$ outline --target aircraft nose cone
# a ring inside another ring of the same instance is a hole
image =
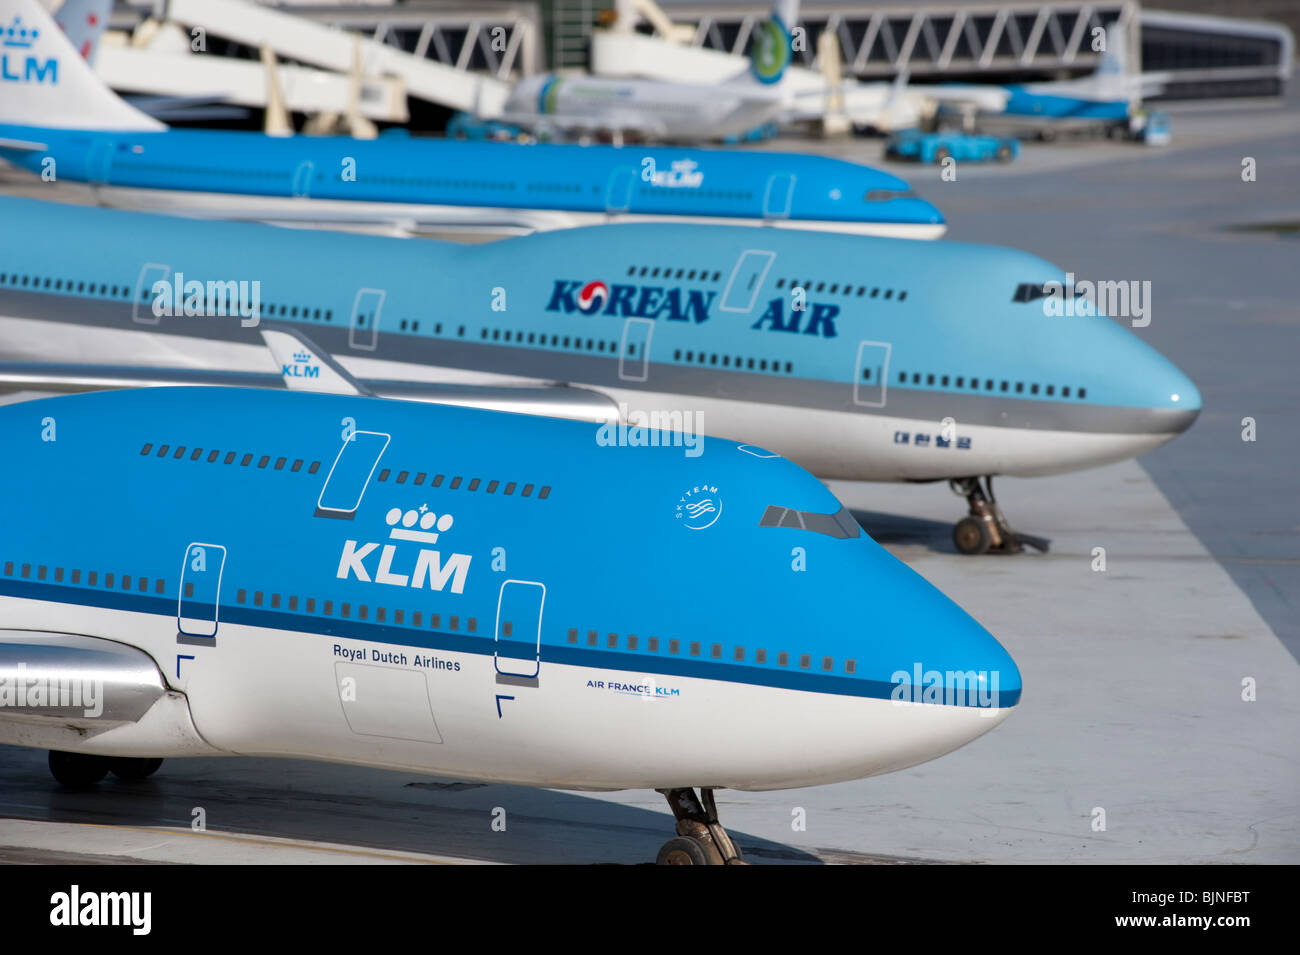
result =
[[[1185,373],[1166,358],[1153,350],[1143,351],[1144,360],[1133,369],[1142,390],[1140,402],[1144,407],[1139,413],[1145,421],[1144,430],[1168,439],[1187,430],[1195,422],[1202,408],[1202,396],[1196,385]]]
[[[914,702],[943,704],[949,706],[1003,709],[1018,705],[1022,688],[1020,671],[1009,653],[987,630],[961,608],[931,587],[934,595],[925,614],[917,619],[907,645],[911,657],[890,674],[896,697]]]
[[[917,196],[897,197],[884,205],[884,210],[894,221],[930,225],[944,225],[946,220],[940,210],[930,202]]]
[[[870,641],[862,648],[881,697],[875,705],[876,719],[892,727],[888,737],[875,733],[866,764],[868,774],[891,772],[943,756],[983,735],[1003,721],[1021,700],[1021,672],[1005,648],[978,622],[912,570],[901,565],[873,600],[880,608],[872,620]]]
[[[1163,391],[1167,392],[1168,407],[1182,413],[1176,415],[1174,425],[1178,433],[1187,430],[1197,418],[1202,408],[1202,396],[1197,387],[1187,375],[1177,368],[1173,368],[1165,381]]]
[[[879,630],[871,663],[879,680],[888,682],[889,707],[900,728],[898,739],[881,758],[888,771],[937,758],[974,740],[999,724],[1020,701],[1022,687],[1020,670],[1006,649],[976,620],[909,568],[900,565],[887,590],[877,598],[890,608],[895,639],[885,639]]]

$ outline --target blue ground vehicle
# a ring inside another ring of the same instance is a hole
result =
[[[483,140],[516,141],[521,137],[523,131],[520,127],[494,120],[483,120],[468,112],[460,111],[452,116],[447,125],[445,135],[449,138],[479,141]]]
[[[914,129],[894,133],[886,142],[885,154],[888,158],[914,160],[927,163],[940,162],[949,157],[962,161],[983,162],[991,161],[1008,162],[1016,158],[1020,151],[1019,143],[1015,138],[967,134],[956,131],[945,131],[929,133]]]

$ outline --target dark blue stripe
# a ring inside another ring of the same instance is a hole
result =
[[[729,661],[656,654],[543,643],[544,662],[593,669],[681,677],[864,698],[891,700],[898,684],[859,677],[741,664]],[[494,656],[499,643],[492,636],[463,634],[342,618],[317,616],[223,604],[221,622],[412,648]],[[160,597],[12,579],[0,580],[0,595],[151,614],[176,618],[176,597]],[[501,640],[501,648],[523,657],[535,651],[534,644]],[[998,708],[1018,705],[1021,689],[998,690]]]

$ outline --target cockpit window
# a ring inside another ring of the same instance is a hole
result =
[[[776,527],[800,529],[822,534],[838,539],[846,539],[855,538],[861,535],[861,528],[846,507],[842,507],[837,512],[830,514],[799,510],[770,504],[765,511],[760,521],[759,527]]]
[[[909,190],[871,189],[864,194],[864,201],[873,202],[886,201],[899,198],[914,198],[916,194]]]
[[[1044,290],[1045,283],[1021,283],[1016,288],[1013,298],[1013,302],[1029,302],[1048,297],[1050,293]],[[1074,294],[1078,297],[1084,296],[1084,290],[1076,288]],[[1063,295],[1065,290],[1063,286]]]

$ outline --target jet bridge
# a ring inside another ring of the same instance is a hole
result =
[[[242,0],[169,0],[165,7],[168,21],[186,28],[191,37],[197,29],[209,44],[214,37],[255,50],[267,47],[277,58],[347,75],[359,51],[363,76],[395,78],[411,97],[487,116],[499,114],[511,87],[506,77],[516,70],[531,68],[536,42],[534,20],[487,4],[479,16],[468,16],[458,30],[442,30],[432,18],[445,13],[428,9],[372,12],[363,17],[371,32],[348,29],[322,19]],[[355,26],[356,12],[329,10],[318,13]],[[457,34],[461,41],[453,62],[443,62],[442,54],[452,60],[449,38]],[[487,64],[491,75],[470,70]],[[392,16],[407,18],[392,22]]]

